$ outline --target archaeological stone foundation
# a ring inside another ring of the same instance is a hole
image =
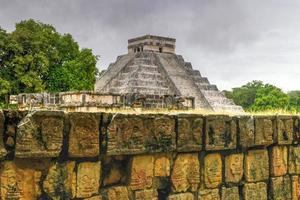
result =
[[[240,116],[184,114],[172,115],[149,114],[133,115],[101,113],[67,113],[55,111],[41,111],[29,113],[18,111],[7,111],[0,112],[0,156],[2,160],[0,170],[0,199],[19,200],[42,199],[129,200],[154,200],[158,199],[175,200],[294,200],[300,199],[300,187],[299,183],[300,167],[300,116]]]

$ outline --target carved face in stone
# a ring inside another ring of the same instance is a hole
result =
[[[173,127],[174,129],[173,124],[169,118],[157,118],[157,120],[156,118],[154,122],[155,128],[155,136],[158,140],[161,136],[170,136],[172,133]]]
[[[202,131],[203,121],[202,119],[196,119],[193,124],[192,126],[193,136],[196,141],[196,143],[201,143],[201,139],[202,133],[201,135]]]
[[[190,138],[190,122],[186,119],[179,119],[179,135],[180,139],[182,139],[186,141],[187,140]]]
[[[243,171],[243,156],[237,156],[239,155],[235,156],[234,156],[233,160],[230,164],[230,170],[231,174],[235,177],[238,177],[242,175]]]
[[[218,157],[213,157],[216,155],[214,155],[205,160],[206,161],[205,166],[205,173],[206,179],[209,185],[213,187],[218,185],[221,182],[222,178],[222,166],[221,159]]]
[[[62,120],[57,119],[53,118],[47,118],[49,119],[44,119],[42,123],[41,124],[42,139],[45,144],[46,144],[46,148],[50,150],[54,150],[57,149],[57,144],[61,144],[62,140],[62,136],[63,124]]]

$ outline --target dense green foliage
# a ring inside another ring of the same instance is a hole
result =
[[[52,92],[76,90],[92,90],[94,86],[97,70],[96,66],[97,58],[90,49],[84,49],[80,50],[78,45],[74,40],[70,34],[66,34],[62,35],[57,32],[53,26],[35,21],[30,19],[16,24],[16,28],[13,32],[9,33],[0,28],[0,97],[3,99],[5,95],[22,93],[23,92],[40,92],[45,91]]]
[[[225,91],[225,95],[229,98],[233,100],[237,105],[241,105],[245,110],[252,111],[280,110],[295,111],[300,111],[300,91],[292,91],[286,94],[280,89],[274,86],[269,84],[265,84],[260,81],[252,81],[240,87],[235,88],[231,91]]]

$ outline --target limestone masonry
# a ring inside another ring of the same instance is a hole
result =
[[[131,115],[106,113],[66,113],[59,111],[41,111],[31,112],[6,110],[0,113],[0,192],[0,199],[7,200],[61,199],[94,200],[244,200],[300,200],[300,116],[239,116],[182,114],[174,115],[150,114]]]
[[[163,96],[177,96],[188,100],[192,98],[192,102],[187,101],[187,107],[193,107],[199,109],[203,109],[215,111],[242,111],[242,107],[234,105],[233,101],[228,99],[217,89],[216,85],[211,85],[206,77],[202,77],[199,71],[193,69],[191,63],[185,61],[181,55],[175,54],[175,39],[150,35],[146,35],[141,37],[135,38],[128,40],[128,54],[124,55],[118,57],[115,63],[110,64],[107,70],[102,72],[96,83],[95,90],[98,92],[119,94],[125,96],[125,103],[129,102],[135,99],[135,95],[143,95],[147,97],[146,104],[152,107],[159,105],[158,107],[164,107],[160,105],[164,100]]]

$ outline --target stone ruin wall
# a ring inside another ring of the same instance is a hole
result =
[[[1,199],[57,199],[114,200],[153,200],[157,199],[180,200],[262,200],[266,199],[295,200],[300,199],[300,187],[299,183],[300,169],[300,116],[242,116],[210,115],[205,116],[188,114],[176,115],[131,115],[100,113],[67,113],[51,111],[40,111],[28,114],[16,111],[5,111],[0,113],[0,131],[1,135],[0,146],[0,156],[2,160],[0,164],[0,193]]]

